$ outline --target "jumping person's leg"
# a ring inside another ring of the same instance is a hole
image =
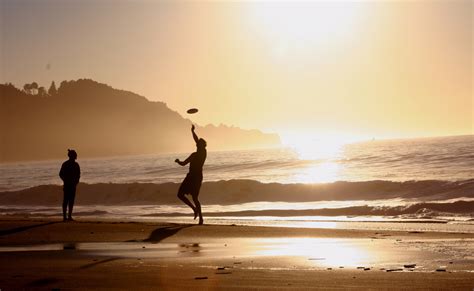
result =
[[[180,188],[178,192],[177,197],[192,209],[195,214],[196,212],[196,208],[194,206],[188,199],[185,195],[182,189]]]
[[[201,205],[198,199],[198,194],[191,196],[193,197],[193,201],[196,207],[196,211],[199,216],[199,224],[203,225],[203,220],[201,208]],[[196,213],[195,216],[196,218]]]

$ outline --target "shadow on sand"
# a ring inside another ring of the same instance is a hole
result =
[[[37,288],[44,287],[48,285],[57,283],[60,281],[56,278],[50,277],[46,278],[44,278],[36,280],[31,282],[26,285],[27,288]]]
[[[11,229],[4,230],[0,230],[0,236],[3,236],[12,234],[29,230],[35,228],[50,225],[55,224],[60,222],[45,222],[47,223],[42,223],[33,225],[23,226]]]
[[[195,225],[176,225],[174,226],[166,226],[160,227],[154,230],[147,239],[143,240],[145,242],[157,243],[175,234],[181,230],[185,228],[191,227]]]
[[[109,258],[94,262],[94,263],[87,264],[80,267],[79,269],[86,269],[97,266],[98,265],[110,262],[115,261],[121,258],[115,257],[111,257],[113,258]]]

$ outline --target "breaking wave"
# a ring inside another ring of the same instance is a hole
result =
[[[398,182],[388,181],[341,182],[314,184],[297,184],[263,183],[253,180],[236,180],[205,182],[201,188],[200,199],[203,204],[226,205],[256,202],[297,202],[330,201],[363,200],[367,201],[393,199],[399,199],[423,202],[463,198],[470,199],[474,198],[474,179],[459,181],[443,181],[435,180]],[[142,183],[115,184],[111,183],[87,184],[83,183],[79,184],[76,199],[76,204],[81,205],[179,205],[180,201],[175,197],[180,183],[169,183],[160,184]],[[57,185],[42,185],[21,190],[0,192],[0,204],[5,205],[28,205],[45,206],[58,205],[62,199],[62,187]]]

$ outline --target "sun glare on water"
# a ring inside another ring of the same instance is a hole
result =
[[[345,241],[337,239],[325,239],[303,238],[279,239],[274,238],[259,240],[263,247],[256,247],[255,254],[262,256],[279,256],[302,257],[308,258],[308,260],[316,265],[332,267],[342,266],[353,267],[361,265],[373,259],[374,254],[364,245],[356,241]]]
[[[300,134],[288,134],[283,136],[283,144],[295,152],[300,160],[307,162],[306,167],[290,180],[300,183],[329,183],[341,180],[341,175],[342,166],[338,161],[342,158],[345,145],[359,140],[357,137],[338,135],[320,135],[308,134],[304,135]]]

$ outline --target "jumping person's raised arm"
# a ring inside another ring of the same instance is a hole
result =
[[[193,124],[191,130],[192,132],[193,138],[195,142],[196,143],[197,143],[199,139],[194,130],[195,130],[195,126]]]
[[[184,166],[188,164],[189,162],[190,164],[190,162],[193,157],[194,153],[190,155],[186,160],[182,161],[181,161],[178,159],[175,160],[175,162],[182,166]]]

